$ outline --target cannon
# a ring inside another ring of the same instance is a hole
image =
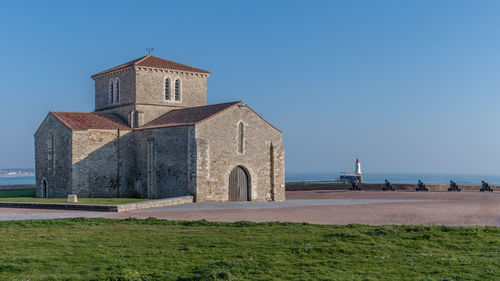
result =
[[[461,190],[456,183],[452,180],[450,180],[450,187],[448,189],[449,192],[456,191],[460,192]]]
[[[493,192],[493,190],[489,185],[489,184],[484,181],[481,181],[482,185],[480,189],[480,192]]]
[[[359,186],[359,181],[357,177],[353,177],[355,178],[351,178],[351,183],[352,187],[349,188],[350,191],[354,190],[357,191],[361,191],[360,184]]]
[[[425,192],[429,191],[429,190],[421,180],[418,180],[418,185],[416,189],[414,190],[418,192],[419,191],[425,191]]]
[[[393,188],[391,183],[386,179],[385,180],[385,184],[383,188],[382,186],[382,191],[395,191],[395,189]]]

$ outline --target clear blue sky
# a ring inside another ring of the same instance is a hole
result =
[[[61,1],[4,1],[0,10],[0,80],[1,110],[0,168],[17,167],[34,167],[33,134],[49,110],[93,110],[94,87],[91,75],[107,68],[144,55],[146,47],[155,47],[154,55],[212,71],[208,84],[208,103],[242,100],[283,131],[287,170],[291,172],[336,172],[353,170],[355,156],[361,158],[364,172],[500,173],[500,1],[365,1]]]

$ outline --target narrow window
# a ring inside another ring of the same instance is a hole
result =
[[[175,101],[180,101],[181,89],[181,83],[180,79],[176,79],[175,84]]]
[[[164,92],[165,96],[165,100],[169,100],[171,99],[170,86],[170,78],[166,78],[165,81],[165,90]]]
[[[239,153],[243,153],[244,151],[244,126],[243,122],[240,122],[238,126],[238,151]]]
[[[48,187],[46,179],[44,178],[42,181],[42,187],[41,196],[47,198],[48,198]]]
[[[55,172],[54,170],[55,166],[54,151],[54,137],[52,131],[49,135],[49,137],[47,145],[47,149],[48,155],[47,154],[48,162],[48,169]]]
[[[112,95],[114,95],[113,91],[114,93],[114,87],[113,83],[114,84],[112,80],[110,80],[109,85],[109,101],[111,105],[114,101],[114,96]]]
[[[120,81],[118,78],[116,81],[115,87],[116,85],[116,89],[115,94],[116,94],[115,101],[118,102],[120,101]]]
[[[270,151],[270,199],[273,200],[274,200],[274,178],[274,148],[272,143],[271,142]]]

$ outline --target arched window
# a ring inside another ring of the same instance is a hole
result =
[[[171,78],[166,78],[165,81],[165,91],[164,89],[165,100],[170,100],[171,98],[170,79]]]
[[[41,193],[41,197],[48,198],[48,187],[47,180],[44,178],[43,177],[42,184]]]
[[[175,81],[175,101],[180,101],[181,93],[181,82],[179,78],[178,77]]]
[[[238,125],[238,151],[239,153],[243,153],[244,151],[244,126],[243,122],[240,122]]]
[[[112,79],[110,79],[109,84],[109,103],[112,104],[114,103],[114,84]]]
[[[119,102],[120,100],[120,81],[117,77],[115,83],[115,102]]]

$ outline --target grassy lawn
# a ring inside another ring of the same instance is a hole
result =
[[[13,189],[9,190],[0,190],[0,199],[6,198],[25,197],[35,197],[36,195],[36,189]]]
[[[500,228],[496,227],[383,226],[368,226],[360,225],[334,226],[287,223],[224,223],[164,221],[154,219],[142,220],[69,219],[61,220],[0,222],[0,280],[270,280],[500,280]]]
[[[20,189],[18,190],[0,190],[0,202],[25,202],[48,203],[68,203],[67,198],[36,198],[36,189]],[[143,201],[148,199],[130,198],[78,198],[78,204],[96,204],[111,205],[131,203]]]

